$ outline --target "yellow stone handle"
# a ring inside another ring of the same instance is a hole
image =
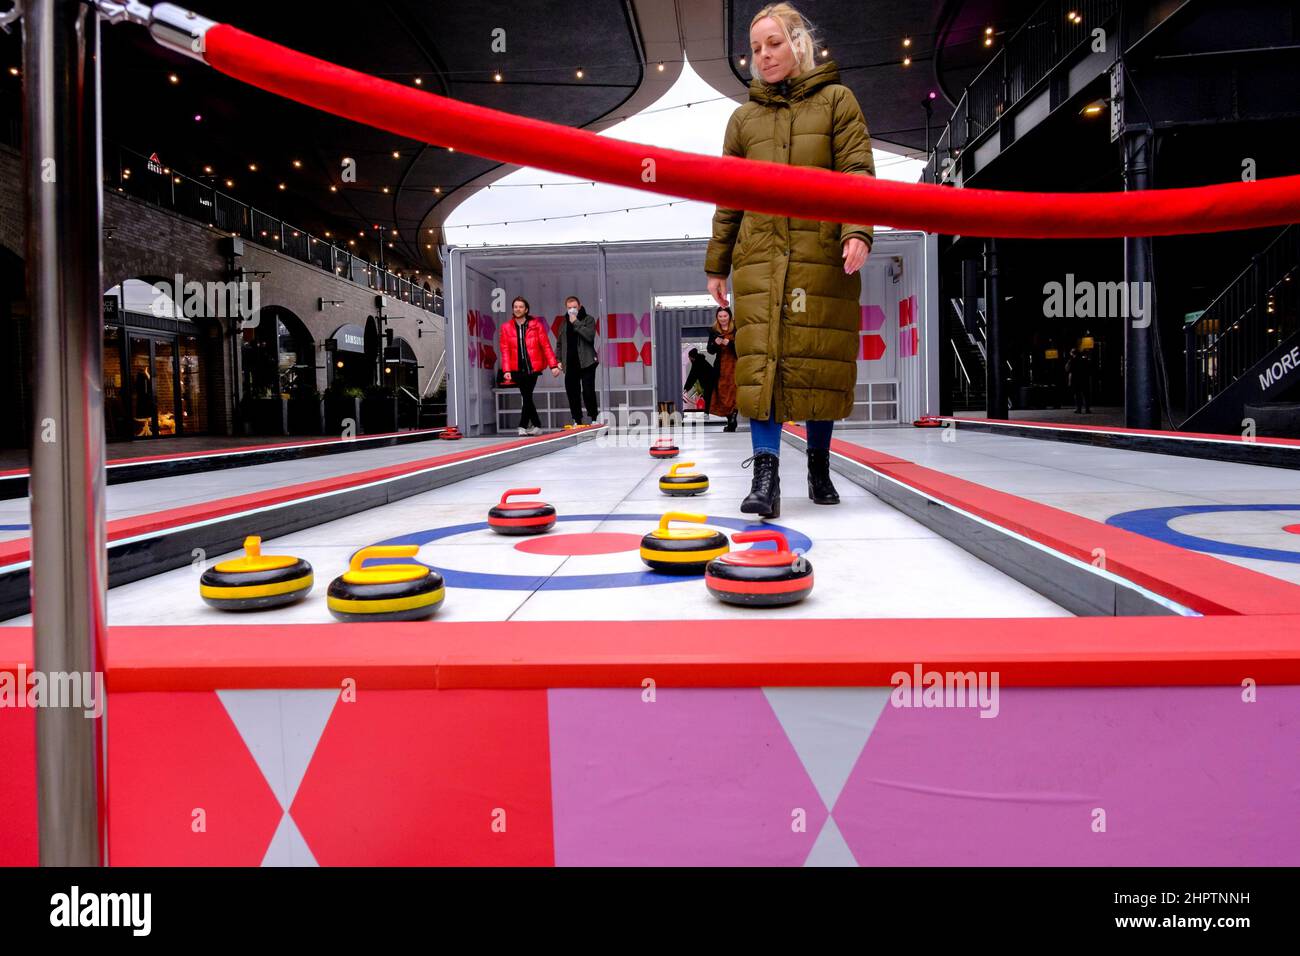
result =
[[[362,570],[365,561],[370,559],[389,558],[404,558],[415,557],[419,551],[419,545],[382,545],[365,547],[353,555],[349,567],[350,572]]]
[[[659,528],[662,531],[667,531],[669,522],[674,520],[682,522],[686,522],[700,524],[706,524],[708,519],[706,515],[693,513],[671,512],[667,512],[661,517]]]
[[[690,467],[694,467],[695,463],[693,462],[682,462],[672,465],[669,470],[668,477],[676,477],[679,469]]]
[[[258,557],[261,553],[261,536],[251,535],[244,539],[244,548],[246,556],[251,557]]]

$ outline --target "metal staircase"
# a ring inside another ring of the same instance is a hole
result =
[[[447,383],[445,359],[446,355],[445,351],[439,358],[433,374],[420,398],[417,413],[416,427],[421,429],[445,427],[448,423],[447,418]]]
[[[949,385],[953,411],[966,411],[981,410],[986,407],[986,341],[983,335],[983,324],[977,324],[980,335],[973,335],[966,326],[961,298],[953,298],[949,300],[953,312],[954,321],[950,324],[951,333],[948,337],[948,347],[953,351],[953,375]],[[982,319],[982,310],[977,310],[977,315]]]
[[[1300,301],[1300,226],[1292,225],[1287,227],[1216,297],[1200,316],[1186,325],[1185,377],[1187,418],[1181,430],[1230,434],[1241,432],[1247,407],[1278,401],[1300,391]]]

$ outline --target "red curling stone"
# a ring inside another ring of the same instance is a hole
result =
[[[488,523],[492,530],[499,534],[514,536],[539,534],[550,530],[556,524],[556,512],[553,506],[541,501],[507,501],[511,496],[527,494],[540,494],[541,488],[508,489],[501,497],[500,502],[489,510]]]
[[[761,529],[737,533],[731,537],[734,543],[774,541],[777,550],[758,550],[730,551],[710,561],[706,567],[705,582],[710,593],[724,603],[753,607],[770,607],[794,604],[807,597],[813,586],[813,573],[811,565],[803,555],[791,552],[786,537],[774,529]]]
[[[660,459],[664,459],[676,457],[680,452],[679,447],[673,443],[672,439],[666,438],[659,438],[650,446],[649,453],[652,458]]]

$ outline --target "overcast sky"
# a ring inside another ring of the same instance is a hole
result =
[[[600,240],[707,238],[711,233],[712,204],[684,200],[663,208],[673,197],[603,184],[577,184],[572,178],[528,167],[512,172],[462,203],[445,223],[446,243],[454,245],[557,243]],[[706,84],[687,63],[675,85],[648,109],[603,131],[600,135],[709,155],[720,155],[726,123],[737,105]],[[917,182],[924,163],[877,148],[874,153],[878,177]],[[627,207],[653,205],[662,207],[624,212]],[[521,222],[546,217],[549,221]]]

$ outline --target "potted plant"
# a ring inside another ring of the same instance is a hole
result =
[[[325,435],[325,412],[323,396],[313,388],[300,390],[289,399],[289,423],[292,434],[311,435]]]
[[[289,435],[288,410],[288,401],[279,392],[267,386],[256,390],[244,400],[244,420],[246,429],[253,435]]]
[[[396,390],[389,386],[373,385],[366,389],[361,403],[362,429],[366,434],[378,434],[395,432],[397,428],[398,414]]]
[[[325,393],[325,412],[326,434],[341,435],[348,426],[347,422],[351,423],[351,434],[358,434],[361,430],[361,400],[363,396],[362,390],[354,386],[335,386],[328,387]]]

